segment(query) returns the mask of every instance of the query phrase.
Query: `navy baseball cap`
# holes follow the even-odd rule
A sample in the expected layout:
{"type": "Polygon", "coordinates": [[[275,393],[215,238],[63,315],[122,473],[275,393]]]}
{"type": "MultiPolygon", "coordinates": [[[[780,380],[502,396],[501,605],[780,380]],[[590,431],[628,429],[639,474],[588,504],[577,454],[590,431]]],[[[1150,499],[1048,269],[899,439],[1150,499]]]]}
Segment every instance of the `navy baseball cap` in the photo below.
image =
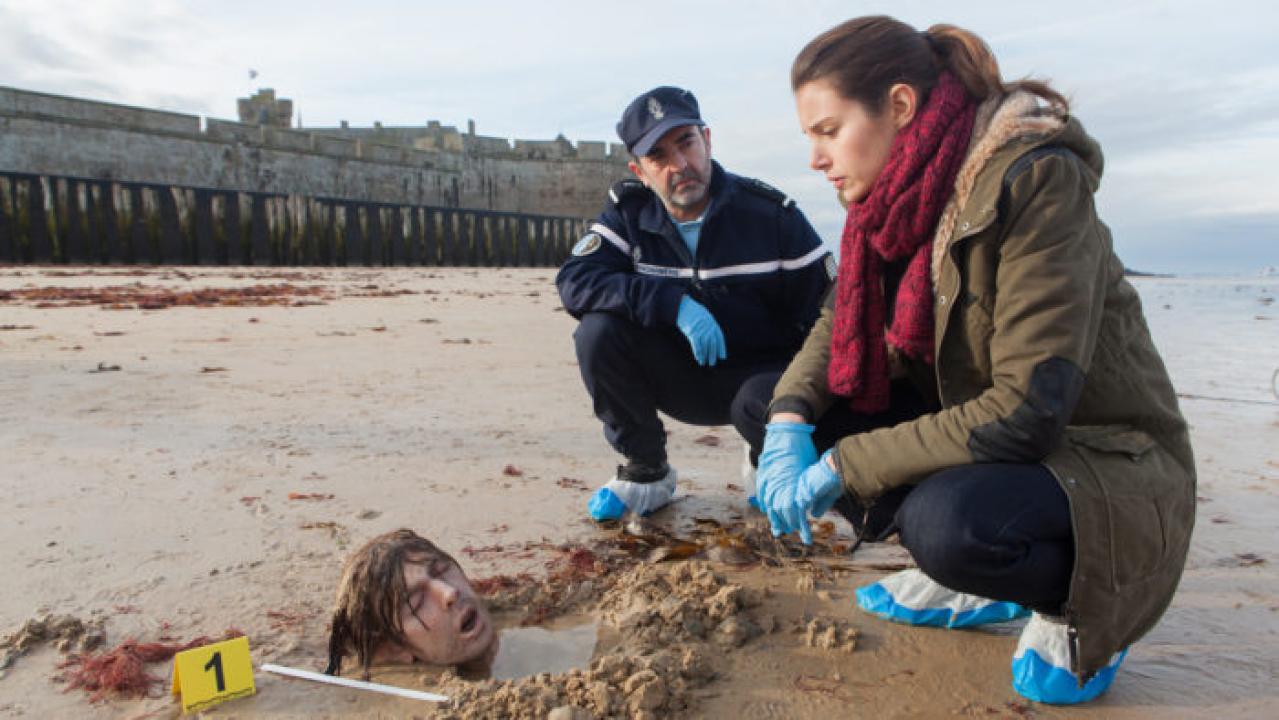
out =
{"type": "Polygon", "coordinates": [[[661,86],[642,94],[628,105],[616,127],[618,135],[630,153],[638,157],[646,155],[663,135],[672,128],[689,125],[705,125],[700,115],[697,101],[691,92],[671,86],[661,86]]]}

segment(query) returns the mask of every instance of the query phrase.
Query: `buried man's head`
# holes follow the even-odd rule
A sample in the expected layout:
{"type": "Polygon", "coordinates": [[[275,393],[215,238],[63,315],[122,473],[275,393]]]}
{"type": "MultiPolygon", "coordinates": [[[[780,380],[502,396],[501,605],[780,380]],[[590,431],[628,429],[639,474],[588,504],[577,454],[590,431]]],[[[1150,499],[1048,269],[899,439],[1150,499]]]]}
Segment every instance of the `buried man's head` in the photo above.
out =
{"type": "Polygon", "coordinates": [[[456,561],[428,540],[405,528],[373,538],[348,559],[340,580],[330,629],[328,674],[338,674],[343,658],[352,654],[365,673],[377,662],[418,662],[435,665],[478,666],[490,662],[497,649],[497,635],[491,618],[456,561]]]}

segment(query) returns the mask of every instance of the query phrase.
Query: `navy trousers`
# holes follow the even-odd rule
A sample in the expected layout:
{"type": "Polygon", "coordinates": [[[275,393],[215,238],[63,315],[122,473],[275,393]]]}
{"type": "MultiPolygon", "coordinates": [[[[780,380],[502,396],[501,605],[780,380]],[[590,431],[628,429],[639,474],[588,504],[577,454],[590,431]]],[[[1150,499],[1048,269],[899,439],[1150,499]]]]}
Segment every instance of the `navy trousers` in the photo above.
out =
{"type": "MultiPolygon", "coordinates": [[[[1074,544],[1068,499],[1049,470],[1041,464],[972,464],[951,467],[927,477],[916,485],[897,488],[876,499],[870,507],[862,507],[847,493],[834,506],[867,540],[880,541],[896,533],[923,573],[950,589],[994,599],[1012,601],[1044,613],[1059,614],[1067,598],[1074,559],[1074,544]]],[[[844,436],[892,426],[938,408],[930,407],[908,383],[894,383],[889,411],[873,415],[855,414],[846,403],[838,402],[817,422],[813,441],[820,455],[844,436]]],[[[734,423],[752,447],[752,459],[757,458],[765,435],[766,411],[779,376],[754,378],[744,387],[734,408],[734,423]]]]}
{"type": "Polygon", "coordinates": [[[644,328],[620,316],[607,313],[587,313],[573,334],[580,371],[597,417],[603,422],[605,438],[627,460],[656,466],[666,461],[666,435],[657,411],[691,425],[728,425],[740,391],[749,380],[765,377],[775,383],[788,361],[782,358],[757,360],[732,356],[712,367],[697,365],[686,337],[675,328],[644,328]]]}

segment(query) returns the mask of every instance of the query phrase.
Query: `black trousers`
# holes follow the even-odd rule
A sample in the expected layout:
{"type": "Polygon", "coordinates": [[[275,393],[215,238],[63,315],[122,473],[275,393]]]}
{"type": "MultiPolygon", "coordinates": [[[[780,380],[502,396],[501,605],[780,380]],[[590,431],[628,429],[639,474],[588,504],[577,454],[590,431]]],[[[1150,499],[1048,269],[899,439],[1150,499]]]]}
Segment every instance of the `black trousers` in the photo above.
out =
{"type": "MultiPolygon", "coordinates": [[[[1050,471],[1041,464],[973,464],[941,470],[915,485],[897,488],[876,499],[869,508],[863,508],[847,493],[834,506],[864,537],[875,542],[900,532],[900,541],[926,575],[952,590],[1015,602],[1048,614],[1059,614],[1067,598],[1074,559],[1074,544],[1068,499],[1050,471]]],[[[908,383],[894,383],[889,411],[873,415],[857,414],[840,401],[815,423],[814,443],[820,455],[845,436],[897,424],[933,410],[908,383]]],[[[738,430],[751,445],[754,460],[764,440],[767,407],[779,376],[754,378],[742,390],[732,418],[738,430]]]]}
{"type": "MultiPolygon", "coordinates": [[[[607,313],[587,313],[573,334],[580,371],[597,417],[603,422],[605,437],[612,446],[629,460],[654,465],[666,461],[666,435],[658,414],[659,410],[678,420],[693,425],[728,425],[740,391],[747,381],[767,377],[775,384],[787,361],[781,358],[760,360],[732,357],[710,368],[697,365],[686,337],[675,328],[644,328],[620,316],[607,313]]],[[[763,385],[756,383],[757,390],[764,393],[763,385]]],[[[771,383],[765,391],[771,395],[771,383]]]]}

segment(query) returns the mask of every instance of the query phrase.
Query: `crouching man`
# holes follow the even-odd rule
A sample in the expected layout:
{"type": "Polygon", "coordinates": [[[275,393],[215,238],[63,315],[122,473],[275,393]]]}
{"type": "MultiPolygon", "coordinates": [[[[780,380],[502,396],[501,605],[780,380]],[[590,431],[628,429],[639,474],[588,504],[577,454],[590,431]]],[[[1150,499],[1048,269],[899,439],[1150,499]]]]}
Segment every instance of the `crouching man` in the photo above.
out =
{"type": "Polygon", "coordinates": [[[747,380],[763,375],[774,378],[797,351],[818,314],[820,302],[833,275],[833,263],[818,236],[792,200],[763,182],[729,173],[711,158],[711,138],[693,94],[680,88],[658,87],[636,98],[624,111],[616,129],[632,158],[629,167],[637,179],[617,183],[610,192],[610,201],[559,271],[556,282],[566,310],[581,322],[573,336],[581,374],[607,440],[626,461],[589,502],[588,509],[594,520],[614,520],[629,511],[647,515],[670,502],[677,475],[667,462],[666,439],[658,411],[692,425],[742,424],[740,391],[747,380]]]}

